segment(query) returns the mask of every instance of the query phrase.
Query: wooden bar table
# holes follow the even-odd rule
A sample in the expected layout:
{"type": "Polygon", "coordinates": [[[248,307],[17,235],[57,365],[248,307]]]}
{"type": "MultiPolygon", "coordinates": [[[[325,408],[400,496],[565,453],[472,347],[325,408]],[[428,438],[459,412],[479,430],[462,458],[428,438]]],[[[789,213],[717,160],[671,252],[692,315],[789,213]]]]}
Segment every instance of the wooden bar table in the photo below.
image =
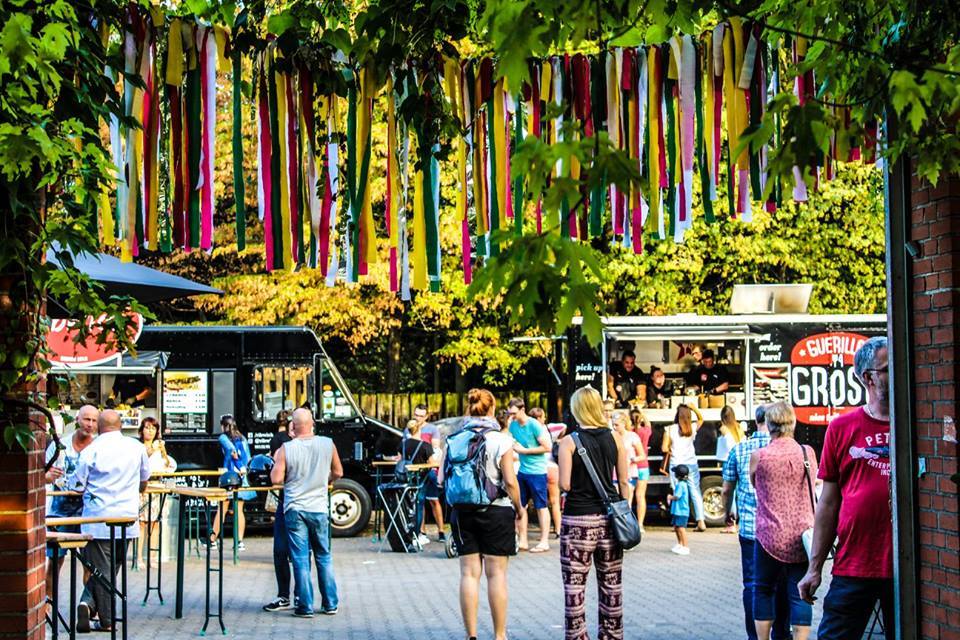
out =
{"type": "MultiPolygon", "coordinates": [[[[123,626],[122,639],[127,640],[127,578],[126,563],[122,561],[120,566],[121,578],[121,588],[118,592],[116,585],[116,558],[114,552],[116,545],[116,528],[121,526],[121,541],[126,552],[127,537],[126,532],[127,527],[137,523],[137,517],[81,516],[79,517],[57,517],[47,518],[45,522],[47,527],[93,524],[104,524],[109,527],[111,544],[109,585],[111,592],[111,609],[110,613],[111,627],[111,640],[116,640],[117,623],[121,622],[123,626]],[[116,599],[119,595],[121,602],[121,618],[116,617],[116,599]]],[[[105,580],[100,573],[83,561],[85,565],[91,570],[91,579],[105,580]]]]}
{"type": "Polygon", "coordinates": [[[89,534],[62,532],[47,530],[46,535],[47,546],[54,550],[54,556],[50,561],[56,563],[59,557],[59,549],[66,550],[70,556],[70,570],[69,625],[64,621],[59,611],[59,567],[54,568],[51,588],[53,597],[49,599],[52,606],[52,621],[48,616],[48,620],[51,624],[53,640],[59,640],[59,624],[63,623],[68,632],[71,640],[75,640],[76,634],[76,595],[77,579],[76,566],[79,553],[93,537],[89,534]]]}
{"type": "MultiPolygon", "coordinates": [[[[179,496],[179,515],[177,545],[177,571],[175,605],[175,618],[179,619],[183,618],[183,594],[186,498],[192,497],[204,499],[208,523],[211,518],[211,505],[215,503],[219,504],[229,499],[232,492],[220,488],[174,487],[170,490],[179,496]]],[[[211,544],[206,545],[205,620],[200,634],[205,636],[210,618],[217,618],[223,634],[227,633],[223,620],[223,544],[218,545],[218,565],[216,569],[211,569],[211,544]],[[210,614],[210,577],[213,572],[218,573],[217,614],[210,614]]],[[[221,532],[223,521],[223,509],[218,509],[218,515],[221,532]]]]}

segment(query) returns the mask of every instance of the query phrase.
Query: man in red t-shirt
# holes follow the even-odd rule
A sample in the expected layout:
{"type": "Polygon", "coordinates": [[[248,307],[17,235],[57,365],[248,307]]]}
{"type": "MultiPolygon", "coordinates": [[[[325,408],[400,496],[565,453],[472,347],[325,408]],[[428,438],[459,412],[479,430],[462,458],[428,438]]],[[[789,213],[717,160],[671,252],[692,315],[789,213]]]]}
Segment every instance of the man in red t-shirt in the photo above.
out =
{"type": "Polygon", "coordinates": [[[874,337],[864,343],[854,356],[854,371],[867,389],[868,401],[866,405],[833,420],[826,431],[819,473],[824,488],[817,508],[809,569],[799,585],[801,598],[812,603],[821,581],[822,568],[833,541],[838,539],[830,589],[825,599],[823,617],[817,634],[818,640],[845,640],[862,637],[877,602],[881,604],[887,640],[894,639],[893,580],[893,546],[890,501],[889,408],[887,337],[874,337]]]}

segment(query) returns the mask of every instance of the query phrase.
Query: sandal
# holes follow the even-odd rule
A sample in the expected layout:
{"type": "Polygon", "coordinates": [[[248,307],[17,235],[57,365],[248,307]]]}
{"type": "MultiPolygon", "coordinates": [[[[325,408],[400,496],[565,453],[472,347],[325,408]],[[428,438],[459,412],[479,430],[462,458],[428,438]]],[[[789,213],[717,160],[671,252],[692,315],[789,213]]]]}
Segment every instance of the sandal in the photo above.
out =
{"type": "Polygon", "coordinates": [[[549,544],[541,543],[529,549],[530,553],[541,553],[546,552],[550,550],[549,544]]]}

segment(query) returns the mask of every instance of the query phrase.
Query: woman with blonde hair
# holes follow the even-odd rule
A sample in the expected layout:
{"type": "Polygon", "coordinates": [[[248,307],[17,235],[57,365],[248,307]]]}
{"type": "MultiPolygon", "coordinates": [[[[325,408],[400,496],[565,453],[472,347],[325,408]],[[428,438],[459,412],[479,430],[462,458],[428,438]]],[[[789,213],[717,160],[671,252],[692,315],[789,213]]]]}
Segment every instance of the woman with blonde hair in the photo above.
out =
{"type": "Polygon", "coordinates": [[[609,428],[599,391],[587,386],[576,390],[571,399],[571,411],[580,427],[560,441],[558,455],[560,488],[567,492],[561,523],[561,570],[564,584],[565,604],[565,640],[581,640],[587,638],[585,607],[586,582],[592,563],[596,564],[599,593],[599,637],[617,639],[623,638],[622,556],[623,550],[610,528],[605,503],[630,495],[628,455],[620,435],[609,428]],[[601,496],[589,474],[579,452],[582,447],[595,469],[606,496],[601,496]],[[612,483],[616,473],[618,488],[612,483]]]}
{"type": "Polygon", "coordinates": [[[650,476],[649,460],[648,458],[649,442],[652,436],[652,426],[642,411],[634,408],[630,413],[631,424],[633,431],[638,437],[639,442],[636,446],[637,483],[634,492],[637,518],[641,528],[641,533],[644,532],[643,524],[647,509],[646,491],[650,476]]]}
{"type": "MultiPolygon", "coordinates": [[[[744,427],[736,418],[733,407],[726,405],[720,411],[720,424],[717,443],[716,457],[721,465],[725,463],[730,453],[736,445],[745,439],[744,427]]],[[[738,527],[734,522],[730,522],[723,528],[723,533],[734,534],[738,532],[738,527]]],[[[730,516],[735,518],[736,514],[735,505],[733,505],[730,516]]]]}
{"type": "Polygon", "coordinates": [[[501,433],[500,425],[495,418],[496,400],[487,389],[471,389],[468,393],[468,418],[459,432],[448,437],[446,450],[440,464],[439,483],[444,484],[445,456],[450,453],[451,439],[469,430],[482,435],[484,439],[483,469],[487,480],[498,487],[498,496],[484,509],[452,509],[450,522],[454,545],[459,555],[461,576],[459,593],[461,612],[467,637],[476,640],[478,609],[481,576],[486,573],[489,605],[491,610],[495,640],[506,640],[507,605],[508,601],[507,569],[509,557],[517,554],[516,524],[521,508],[518,482],[514,465],[516,455],[513,450],[514,439],[507,433],[501,433]]]}
{"type": "Polygon", "coordinates": [[[778,589],[786,589],[790,605],[790,618],[795,640],[807,640],[812,622],[812,606],[801,598],[798,587],[807,570],[808,560],[802,539],[803,533],[814,525],[814,497],[813,482],[817,475],[817,459],[813,448],[798,443],[794,438],[796,418],[793,408],[782,400],[766,407],[766,425],[771,437],[770,444],[752,454],[750,461],[751,481],[757,493],[757,505],[755,531],[757,543],[754,548],[754,617],[758,639],[770,640],[775,615],[778,589]]]}
{"type": "Polygon", "coordinates": [[[702,423],[702,416],[696,408],[683,404],[678,407],[675,416],[675,423],[671,425],[665,430],[662,445],[662,451],[668,455],[668,461],[667,468],[671,477],[671,486],[675,487],[678,481],[674,469],[679,465],[685,465],[688,471],[687,482],[689,487],[694,509],[694,514],[697,521],[697,531],[706,531],[702,493],[700,487],[700,473],[695,446],[695,439],[699,428],[702,423]]]}
{"type": "MultiPolygon", "coordinates": [[[[171,472],[176,470],[176,461],[167,454],[157,419],[149,416],[142,419],[138,432],[138,438],[147,451],[149,466],[151,473],[164,472],[171,472]]],[[[137,541],[137,556],[136,565],[138,569],[142,567],[142,560],[148,548],[155,544],[159,529],[156,525],[164,514],[160,510],[160,501],[157,495],[151,501],[146,494],[141,494],[140,517],[140,535],[137,541]]]]}

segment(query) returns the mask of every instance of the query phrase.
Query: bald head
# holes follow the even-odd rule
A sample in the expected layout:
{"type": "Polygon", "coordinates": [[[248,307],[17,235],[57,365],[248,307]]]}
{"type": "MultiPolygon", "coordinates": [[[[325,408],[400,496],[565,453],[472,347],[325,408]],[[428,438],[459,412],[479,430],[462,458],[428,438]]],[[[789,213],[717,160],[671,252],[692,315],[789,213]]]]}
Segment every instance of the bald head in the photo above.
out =
{"type": "Polygon", "coordinates": [[[308,437],[313,435],[314,421],[312,413],[309,409],[303,408],[297,408],[292,415],[292,424],[295,437],[308,437]]]}
{"type": "Polygon", "coordinates": [[[76,429],[77,437],[83,440],[91,439],[96,436],[98,428],[99,409],[92,405],[87,404],[82,406],[79,410],[76,416],[76,429]]]}
{"type": "Polygon", "coordinates": [[[118,412],[111,410],[105,410],[99,414],[98,429],[101,435],[102,434],[121,430],[121,418],[118,412]]]}

